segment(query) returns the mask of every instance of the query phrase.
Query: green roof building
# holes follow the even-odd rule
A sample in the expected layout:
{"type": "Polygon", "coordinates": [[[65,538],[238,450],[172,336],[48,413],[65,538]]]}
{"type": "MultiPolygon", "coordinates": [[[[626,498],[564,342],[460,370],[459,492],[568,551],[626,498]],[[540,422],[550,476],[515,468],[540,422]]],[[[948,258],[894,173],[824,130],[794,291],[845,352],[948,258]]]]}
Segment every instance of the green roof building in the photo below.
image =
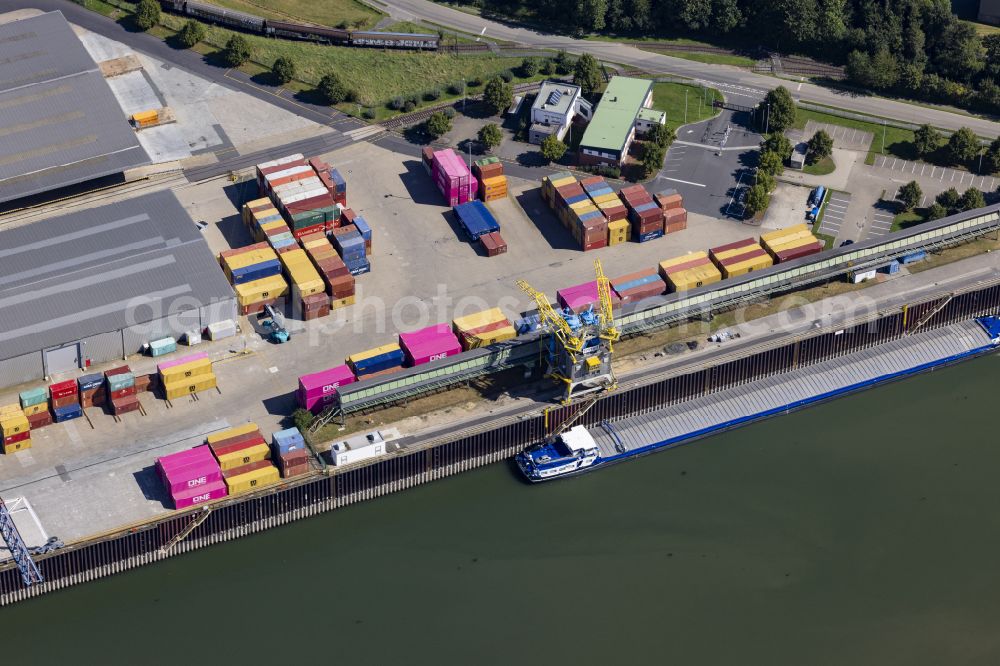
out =
{"type": "Polygon", "coordinates": [[[653,81],[615,75],[610,81],[585,132],[580,145],[580,164],[621,164],[637,131],[644,132],[654,123],[665,124],[665,113],[651,110],[653,96],[652,91],[653,81]]]}

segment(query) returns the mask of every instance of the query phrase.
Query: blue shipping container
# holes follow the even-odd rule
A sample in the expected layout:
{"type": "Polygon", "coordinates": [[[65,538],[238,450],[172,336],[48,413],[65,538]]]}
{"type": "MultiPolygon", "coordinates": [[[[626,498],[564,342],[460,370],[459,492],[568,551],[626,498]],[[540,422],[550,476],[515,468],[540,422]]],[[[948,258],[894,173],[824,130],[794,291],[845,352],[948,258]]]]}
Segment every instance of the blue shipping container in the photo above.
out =
{"type": "Polygon", "coordinates": [[[104,376],[101,374],[90,374],[78,378],[78,386],[80,391],[85,391],[100,388],[104,380],[104,376]]]}
{"type": "Polygon", "coordinates": [[[921,261],[927,258],[926,251],[921,250],[921,251],[914,252],[903,256],[900,262],[905,265],[921,261]]]}
{"type": "Polygon", "coordinates": [[[232,270],[233,284],[241,284],[257,280],[272,276],[281,274],[281,264],[279,260],[275,259],[232,270]]]}
{"type": "Polygon", "coordinates": [[[573,196],[566,199],[566,204],[571,204],[589,200],[589,196],[585,193],[579,195],[573,196]]]}
{"type": "Polygon", "coordinates": [[[329,177],[335,186],[335,190],[338,194],[342,194],[346,193],[346,181],[336,168],[329,171],[329,177]]]}
{"type": "Polygon", "coordinates": [[[659,282],[663,282],[659,275],[655,274],[650,275],[624,283],[613,285],[614,289],[619,292],[624,291],[649,284],[659,282]]]}
{"type": "Polygon", "coordinates": [[[58,407],[53,410],[54,418],[55,422],[62,422],[81,417],[83,413],[82,408],[80,404],[75,403],[64,407],[58,407]]]}
{"type": "Polygon", "coordinates": [[[653,202],[649,202],[635,206],[634,210],[638,213],[653,209],[658,208],[657,204],[653,202]]]}
{"type": "Polygon", "coordinates": [[[349,262],[345,260],[345,265],[347,265],[349,272],[354,276],[360,275],[370,271],[370,263],[366,260],[363,259],[355,262],[349,262]]]}
{"type": "Polygon", "coordinates": [[[635,240],[640,243],[646,242],[652,240],[659,238],[663,236],[663,230],[656,230],[644,234],[638,235],[635,240]]]}
{"type": "Polygon", "coordinates": [[[462,227],[471,241],[476,241],[480,236],[490,233],[500,231],[500,227],[496,219],[486,206],[480,201],[476,200],[456,206],[454,210],[462,227]]]}
{"type": "Polygon", "coordinates": [[[130,372],[107,376],[108,386],[110,391],[117,391],[122,389],[131,387],[135,385],[134,374],[130,372]]]}
{"type": "Polygon", "coordinates": [[[402,366],[405,358],[404,353],[402,349],[397,349],[359,361],[352,366],[355,373],[359,378],[363,375],[371,374],[392,368],[402,366]]]}
{"type": "Polygon", "coordinates": [[[362,216],[357,216],[354,221],[355,226],[365,241],[371,240],[372,234],[371,229],[366,220],[362,216]]]}
{"type": "MultiPolygon", "coordinates": [[[[20,392],[19,396],[21,407],[28,407],[46,403],[48,399],[48,390],[44,387],[35,388],[20,392]]],[[[80,378],[81,382],[84,378],[80,378]]]]}

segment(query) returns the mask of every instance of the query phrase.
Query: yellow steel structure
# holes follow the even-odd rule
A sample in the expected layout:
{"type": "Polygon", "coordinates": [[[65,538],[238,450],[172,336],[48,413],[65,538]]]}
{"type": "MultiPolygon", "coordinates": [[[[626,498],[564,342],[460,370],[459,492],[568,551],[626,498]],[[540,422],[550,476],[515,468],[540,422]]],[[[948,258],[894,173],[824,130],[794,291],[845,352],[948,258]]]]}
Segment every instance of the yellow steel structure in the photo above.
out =
{"type": "Polygon", "coordinates": [[[610,282],[603,271],[603,267],[599,259],[595,259],[594,264],[600,301],[600,312],[602,321],[600,335],[601,338],[608,341],[610,352],[612,344],[620,339],[620,333],[615,326],[614,319],[610,282]]]}
{"type": "Polygon", "coordinates": [[[582,351],[583,347],[583,342],[574,332],[565,319],[554,310],[545,295],[531,287],[524,279],[520,279],[515,282],[519,288],[534,299],[541,319],[544,323],[549,325],[564,349],[572,356],[582,351]]]}

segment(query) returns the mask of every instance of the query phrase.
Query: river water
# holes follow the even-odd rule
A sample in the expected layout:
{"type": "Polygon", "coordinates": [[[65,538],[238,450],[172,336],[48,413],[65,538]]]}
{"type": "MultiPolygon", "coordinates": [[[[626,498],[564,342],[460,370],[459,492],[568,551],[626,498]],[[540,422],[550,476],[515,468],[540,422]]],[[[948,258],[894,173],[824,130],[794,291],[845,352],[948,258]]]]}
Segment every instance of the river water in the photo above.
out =
{"type": "Polygon", "coordinates": [[[528,487],[505,464],[496,465],[1,610],[7,657],[20,655],[23,663],[78,663],[601,664],[974,664],[1000,664],[1000,445],[995,434],[997,355],[865,392],[571,480],[528,487]]]}

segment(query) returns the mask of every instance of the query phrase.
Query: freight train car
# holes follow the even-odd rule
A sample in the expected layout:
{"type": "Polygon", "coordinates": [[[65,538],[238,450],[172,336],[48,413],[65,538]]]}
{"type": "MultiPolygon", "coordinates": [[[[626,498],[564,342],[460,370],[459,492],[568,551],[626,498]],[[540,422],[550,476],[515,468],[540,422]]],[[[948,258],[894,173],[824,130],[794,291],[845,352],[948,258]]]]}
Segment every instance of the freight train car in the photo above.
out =
{"type": "Polygon", "coordinates": [[[351,45],[386,48],[428,49],[433,50],[438,48],[438,36],[430,34],[421,34],[377,32],[351,31],[350,38],[351,45]]]}
{"type": "Polygon", "coordinates": [[[265,29],[265,22],[263,18],[250,14],[205,3],[189,0],[185,1],[185,13],[209,22],[246,31],[263,34],[265,29]]]}
{"type": "Polygon", "coordinates": [[[302,39],[335,45],[345,46],[350,44],[350,32],[346,30],[316,26],[305,26],[293,23],[274,20],[267,20],[265,26],[265,35],[293,39],[302,39]]]}

